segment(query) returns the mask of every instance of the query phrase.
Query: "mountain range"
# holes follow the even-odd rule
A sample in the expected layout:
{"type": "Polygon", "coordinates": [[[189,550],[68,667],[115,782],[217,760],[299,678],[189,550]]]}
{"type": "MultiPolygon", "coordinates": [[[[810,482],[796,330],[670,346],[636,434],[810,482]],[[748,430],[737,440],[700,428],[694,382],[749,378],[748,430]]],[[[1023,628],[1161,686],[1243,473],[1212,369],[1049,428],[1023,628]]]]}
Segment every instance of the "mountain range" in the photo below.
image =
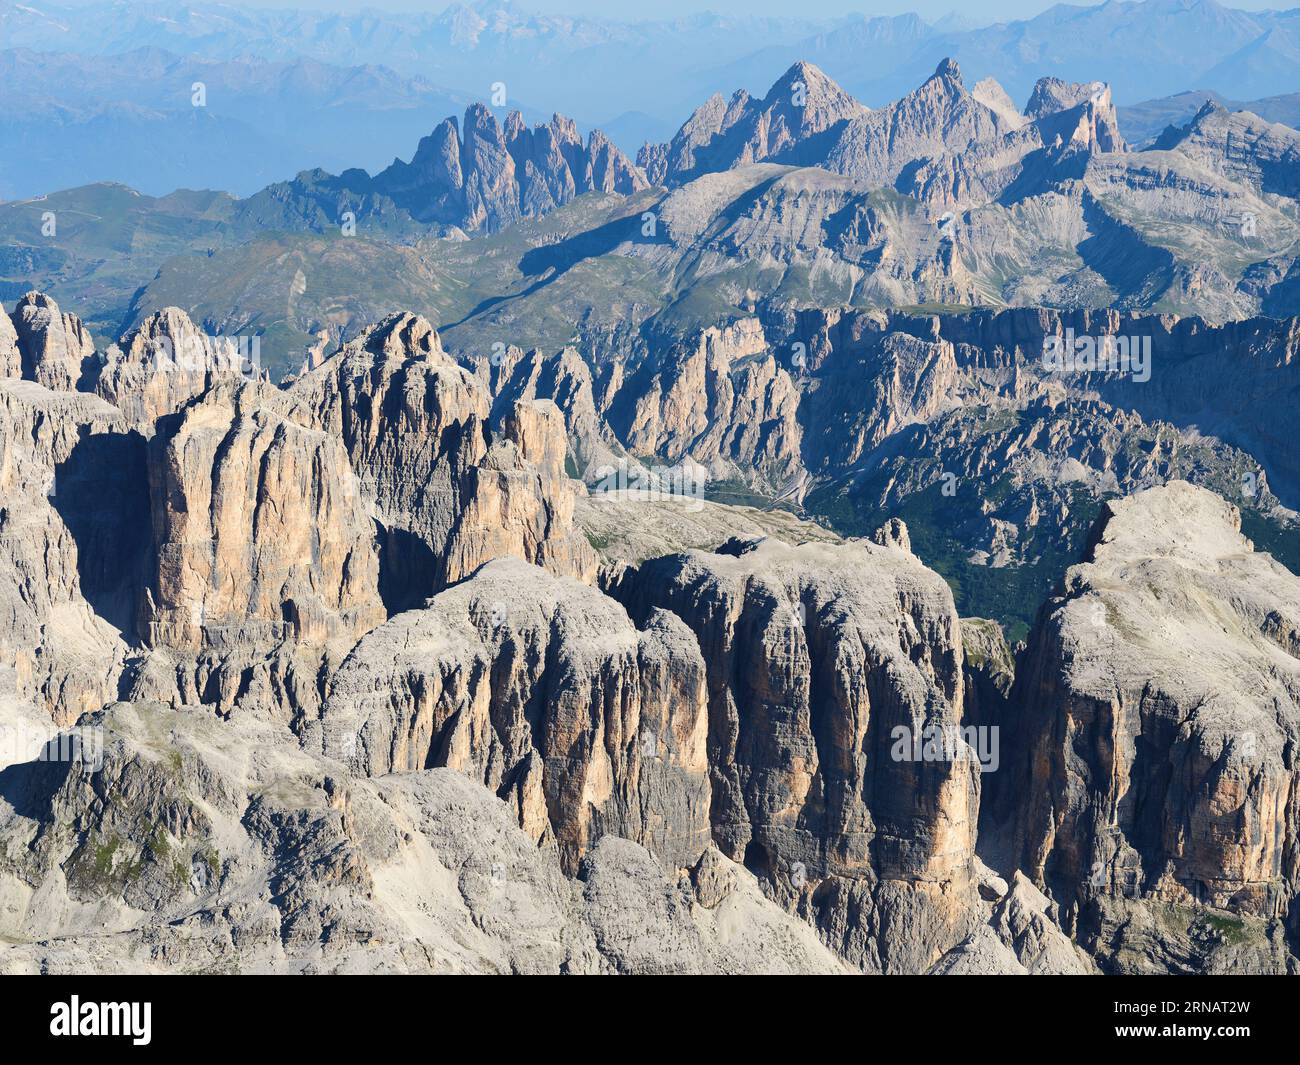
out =
{"type": "Polygon", "coordinates": [[[242,199],[214,194],[145,198],[98,186],[0,205],[9,261],[0,265],[0,293],[39,287],[78,305],[110,336],[171,303],[229,331],[273,332],[267,363],[279,373],[294,369],[321,333],[338,342],[403,305],[435,316],[453,345],[586,346],[591,357],[657,329],[680,336],[736,316],[810,306],[903,307],[1050,306],[1200,315],[1211,322],[1296,311],[1299,218],[1293,172],[1300,136],[1294,129],[1207,101],[1181,126],[1168,126],[1140,151],[1127,144],[1107,85],[1040,79],[1022,107],[991,78],[969,87],[957,63],[946,58],[920,86],[885,108],[868,109],[812,64],[796,62],[759,98],[740,90],[701,104],[668,142],[643,145],[634,163],[597,130],[586,137],[564,116],[530,126],[522,115],[476,104],[436,125],[409,157],[378,170],[306,171],[242,199]],[[56,235],[41,233],[47,210],[64,220],[56,235]],[[271,271],[249,285],[250,269],[271,271]],[[487,242],[462,248],[466,235],[487,242]]]}
{"type": "Polygon", "coordinates": [[[1245,13],[1190,0],[1054,8],[1031,20],[975,28],[903,17],[835,21],[702,17],[666,22],[536,16],[496,3],[407,16],[93,3],[39,8],[0,2],[0,80],[21,104],[0,121],[21,143],[7,174],[74,173],[76,143],[113,165],[113,143],[161,156],[147,187],[99,180],[0,203],[0,972],[1103,974],[1295,973],[1300,966],[1300,471],[1292,430],[1300,364],[1300,139],[1286,64],[1294,12],[1245,13]],[[591,118],[596,110],[646,137],[632,149],[591,118]],[[232,177],[228,189],[167,188],[192,173],[232,177]],[[519,99],[580,107],[538,114],[519,99]]]}
{"type": "MultiPolygon", "coordinates": [[[[0,968],[7,972],[714,972],[1008,974],[1288,972],[1296,959],[1295,772],[1288,756],[1300,721],[1300,580],[1243,535],[1241,509],[1176,477],[1104,502],[1016,651],[994,621],[960,614],[949,585],[915,555],[909,525],[893,517],[859,538],[745,506],[625,490],[591,492],[566,474],[572,416],[593,397],[580,359],[546,370],[518,361],[468,368],[450,357],[427,320],[396,313],[282,387],[271,386],[175,309],[156,313],[106,351],[45,294],[28,293],[0,321],[0,553],[7,630],[0,706],[7,738],[0,778],[0,968]]],[[[835,382],[816,403],[857,411],[862,440],[909,416],[898,387],[925,381],[932,410],[966,388],[940,374],[1013,384],[974,346],[841,320],[814,361],[835,382]],[[835,394],[867,367],[891,393],[876,407],[835,394]],[[937,361],[929,373],[903,370],[907,358],[937,361]]],[[[667,391],[639,390],[638,430],[699,451],[683,416],[734,453],[789,439],[759,414],[728,423],[722,392],[686,408],[667,391]]],[[[779,401],[770,356],[736,353],[730,376],[779,401]]],[[[716,360],[758,337],[753,326],[703,338],[704,379],[721,383],[716,360]]],[[[1079,469],[1129,468],[1106,449],[1073,447],[1079,469]]],[[[1144,450],[1151,464],[1179,455],[1177,435],[1160,429],[1144,450]]],[[[1232,356],[1235,371],[1290,391],[1273,367],[1232,356]]],[[[1135,424],[1079,394],[1060,405],[1135,424]]],[[[1017,332],[990,320],[982,344],[1017,332]]],[[[1027,435],[1048,444],[1067,420],[1027,435]]]]}
{"type": "Polygon", "coordinates": [[[7,104],[0,121],[0,198],[21,198],[96,181],[116,181],[158,196],[180,188],[217,188],[246,196],[284,175],[317,166],[382,166],[429,129],[430,116],[464,108],[473,97],[439,88],[420,77],[404,77],[383,66],[332,65],[308,59],[266,60],[248,56],[218,60],[176,54],[144,45],[110,56],[9,48],[0,52],[0,92],[7,104]]]}
{"type": "MultiPolygon", "coordinates": [[[[158,196],[178,188],[219,188],[242,195],[303,169],[381,168],[448,112],[504,91],[499,120],[516,108],[533,124],[558,109],[587,130],[598,128],[630,156],[646,141],[668,140],[684,114],[713,93],[763,89],[797,60],[810,61],[867,106],[881,107],[909,92],[946,56],[955,59],[973,82],[995,76],[1015,100],[1024,100],[1044,72],[1069,81],[1102,80],[1110,84],[1126,127],[1126,107],[1136,108],[1128,139],[1137,145],[1193,112],[1175,111],[1154,131],[1139,117],[1150,100],[1190,91],[1240,103],[1287,93],[1297,51],[1295,13],[1237,11],[1206,0],[1154,0],[1054,7],[1031,19],[971,28],[951,19],[931,24],[912,14],[827,20],[702,15],[665,21],[541,15],[494,0],[433,13],[371,11],[361,14],[245,8],[236,5],[96,2],[74,5],[2,2],[0,8],[0,90],[11,103],[0,123],[0,197],[17,198],[110,179],[158,196]],[[193,83],[204,80],[212,90],[202,115],[189,102],[193,83]],[[218,160],[204,157],[205,137],[226,145],[218,160]],[[154,145],[174,146],[160,159],[154,145]]],[[[1244,106],[1274,121],[1286,121],[1287,112],[1244,106]]]]}

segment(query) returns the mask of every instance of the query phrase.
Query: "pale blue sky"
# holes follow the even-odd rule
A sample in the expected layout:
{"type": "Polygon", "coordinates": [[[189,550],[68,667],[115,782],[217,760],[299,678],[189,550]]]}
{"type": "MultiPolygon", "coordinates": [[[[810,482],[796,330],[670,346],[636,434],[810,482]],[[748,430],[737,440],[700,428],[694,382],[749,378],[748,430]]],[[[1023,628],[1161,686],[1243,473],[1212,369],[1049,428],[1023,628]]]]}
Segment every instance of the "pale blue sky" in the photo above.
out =
{"type": "MultiPolygon", "coordinates": [[[[525,10],[578,14],[591,14],[630,20],[648,19],[707,11],[742,14],[783,15],[797,14],[810,17],[833,17],[851,13],[876,14],[896,14],[913,11],[933,21],[955,11],[967,18],[984,23],[1029,17],[1054,5],[1043,0],[979,0],[965,4],[951,0],[877,0],[871,3],[860,0],[687,0],[515,0],[525,10]]],[[[233,0],[238,3],[259,7],[352,11],[365,8],[381,8],[391,10],[440,10],[448,6],[447,0],[233,0]]],[[[1222,6],[1245,10],[1261,10],[1294,6],[1269,0],[1230,0],[1222,6]]],[[[1074,6],[1093,6],[1090,0],[1074,0],[1074,6]]]]}

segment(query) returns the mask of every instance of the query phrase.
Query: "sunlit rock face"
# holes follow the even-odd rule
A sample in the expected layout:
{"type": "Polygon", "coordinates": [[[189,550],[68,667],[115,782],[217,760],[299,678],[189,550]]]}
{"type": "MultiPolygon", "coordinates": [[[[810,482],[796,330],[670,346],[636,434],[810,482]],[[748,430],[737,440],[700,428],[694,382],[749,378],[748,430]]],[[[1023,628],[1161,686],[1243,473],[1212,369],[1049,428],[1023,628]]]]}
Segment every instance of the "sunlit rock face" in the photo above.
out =
{"type": "Polygon", "coordinates": [[[1021,763],[1010,768],[1019,798],[1009,795],[1024,869],[1062,903],[1085,945],[1099,949],[1118,970],[1149,971],[1173,965],[1190,969],[1284,968],[1281,928],[1293,919],[1300,812],[1292,753],[1300,730],[1300,580],[1241,536],[1238,509],[1211,493],[1178,481],[1109,504],[1085,561],[1069,570],[1062,595],[1046,603],[1018,673],[1014,695],[1021,763]],[[1197,923],[1216,914],[1232,934],[1197,942],[1197,923]]]}
{"type": "Polygon", "coordinates": [[[963,696],[961,632],[948,587],[907,550],[904,530],[875,543],[786,545],[774,540],[734,540],[713,553],[692,551],[643,563],[621,575],[613,591],[637,618],[662,608],[682,618],[698,638],[708,672],[713,834],[722,852],[760,872],[790,907],[808,906],[829,942],[863,967],[887,972],[925,969],[967,933],[973,910],[972,874],[980,769],[963,742],[948,757],[920,758],[899,738],[941,734],[960,725],[963,696]],[[907,931],[896,938],[878,931],[890,925],[907,931]]]}

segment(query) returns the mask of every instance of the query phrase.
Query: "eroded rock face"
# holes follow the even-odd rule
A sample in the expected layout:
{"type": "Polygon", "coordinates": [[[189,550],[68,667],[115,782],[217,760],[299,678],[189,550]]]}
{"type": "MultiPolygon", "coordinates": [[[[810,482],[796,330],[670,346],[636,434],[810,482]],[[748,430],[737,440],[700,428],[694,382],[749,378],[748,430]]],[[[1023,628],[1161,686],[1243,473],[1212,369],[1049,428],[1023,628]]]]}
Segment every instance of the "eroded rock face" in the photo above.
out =
{"type": "Polygon", "coordinates": [[[589,581],[595,578],[596,556],[574,522],[575,495],[582,489],[565,475],[567,444],[562,413],[550,401],[519,401],[504,415],[493,441],[477,463],[467,467],[460,481],[457,516],[444,557],[443,581],[450,582],[461,579],[492,558],[513,556],[531,560],[550,571],[589,581]]]}
{"type": "Polygon", "coordinates": [[[757,475],[772,485],[782,485],[799,472],[802,431],[798,416],[799,391],[787,369],[777,360],[757,319],[743,319],[726,327],[706,329],[680,348],[667,352],[662,360],[638,369],[607,402],[611,424],[630,453],[657,455],[674,464],[688,458],[708,468],[715,479],[757,475]]]}
{"type": "Polygon", "coordinates": [[[827,158],[828,168],[857,178],[871,186],[892,185],[909,163],[948,152],[958,152],[976,142],[992,140],[1012,129],[1012,123],[966,90],[956,61],[945,59],[926,82],[894,104],[850,121],[839,135],[827,158]]]}
{"type": "Polygon", "coordinates": [[[644,848],[607,836],[584,858],[582,883],[564,877],[554,847],[540,847],[518,827],[510,808],[462,774],[443,768],[371,779],[350,778],[341,764],[302,752],[277,726],[254,718],[223,722],[204,709],[118,702],[94,718],[103,730],[101,758],[86,762],[29,762],[0,772],[0,972],[436,972],[440,973],[845,972],[846,966],[818,942],[812,930],[765,899],[751,875],[710,850],[694,878],[668,873],[644,848]]]}
{"type": "Polygon", "coordinates": [[[1300,818],[1293,753],[1300,728],[1300,580],[1242,537],[1238,509],[1209,492],[1178,481],[1109,504],[1087,559],[1067,573],[1063,595],[1045,605],[1012,696],[1019,715],[1017,745],[1023,752],[1015,820],[1023,867],[1063,905],[1083,940],[1120,969],[1277,967],[1279,926],[1294,920],[1300,818]],[[1221,926],[1198,939],[1195,927],[1202,918],[1221,926]],[[1131,937],[1124,924],[1134,913],[1131,937]]]}
{"type": "Polygon", "coordinates": [[[252,355],[251,342],[210,336],[198,329],[184,312],[172,306],[156,312],[106,351],[95,382],[95,392],[120,409],[127,418],[143,432],[151,434],[157,419],[175,412],[215,382],[257,378],[259,369],[252,355]]]}
{"type": "MultiPolygon", "coordinates": [[[[29,292],[19,300],[10,316],[21,358],[22,377],[55,390],[67,391],[76,389],[83,376],[93,372],[96,363],[93,340],[83,324],[76,316],[62,313],[55,301],[42,293],[29,292]]],[[[0,335],[0,347],[5,346],[4,338],[0,335]]]]}
{"type": "Polygon", "coordinates": [[[623,573],[613,591],[638,619],[659,608],[678,614],[696,634],[708,669],[713,835],[722,852],[760,872],[789,905],[809,908],[824,937],[853,962],[880,972],[925,969],[966,933],[980,774],[963,743],[953,759],[905,762],[892,754],[901,728],[909,736],[960,725],[962,689],[960,630],[947,586],[900,546],[805,544],[797,548],[764,540],[730,542],[714,554],[695,551],[650,561],[623,573]]]}
{"type": "Polygon", "coordinates": [[[213,388],[163,425],[149,447],[149,470],[156,562],[143,607],[142,633],[147,644],[189,650],[273,646],[285,640],[316,645],[353,640],[384,619],[373,527],[343,446],[331,434],[307,428],[285,416],[281,396],[263,385],[221,386],[213,388]]]}
{"type": "MultiPolygon", "coordinates": [[[[813,312],[800,317],[803,363],[786,366],[755,319],[703,333],[670,358],[593,378],[577,355],[515,352],[473,374],[449,359],[427,321],[399,314],[283,389],[218,374],[154,380],[148,346],[198,334],[178,312],[155,315],[74,392],[10,375],[0,379],[0,728],[103,725],[109,732],[103,765],[31,764],[31,745],[0,764],[0,943],[0,968],[198,968],[234,964],[270,970],[674,971],[1091,972],[1072,935],[1112,971],[1279,971],[1293,965],[1299,817],[1292,754],[1300,727],[1300,581],[1249,546],[1233,507],[1182,483],[1113,502],[1084,563],[1073,568],[1016,662],[996,622],[957,618],[949,588],[911,553],[918,529],[890,519],[868,539],[788,545],[761,535],[837,539],[786,514],[659,500],[581,498],[569,462],[614,455],[616,423],[636,450],[785,484],[875,457],[896,485],[910,485],[899,439],[971,477],[1008,471],[1024,522],[988,508],[1007,560],[1025,556],[1015,530],[1066,522],[1044,484],[1065,481],[1070,460],[1109,490],[1130,490],[1160,464],[1226,452],[1159,429],[1143,457],[1144,417],[1110,404],[1140,394],[1121,380],[1048,381],[1033,364],[1044,337],[1070,324],[1099,334],[1133,330],[1133,318],[1040,311],[941,317],[813,312]],[[1003,728],[997,787],[988,789],[957,725],[1003,728]]],[[[1256,322],[1213,331],[1198,323],[1143,319],[1194,367],[1218,354],[1223,374],[1263,395],[1291,372],[1294,327],[1256,322]]],[[[0,362],[67,384],[72,362],[27,358],[23,332],[0,330],[0,362]]],[[[1154,377],[1141,403],[1184,419],[1199,409],[1187,385],[1154,377]]],[[[1280,424],[1264,420],[1260,446],[1282,455],[1280,424]]]]}
{"type": "MultiPolygon", "coordinates": [[[[513,554],[586,579],[594,577],[597,556],[572,521],[575,486],[566,476],[564,421],[551,403],[524,398],[505,406],[492,433],[486,389],[444,355],[430,325],[411,315],[399,315],[284,391],[248,376],[239,351],[201,333],[175,309],[158,313],[109,351],[92,385],[126,414],[100,400],[11,379],[6,387],[9,518],[17,595],[14,607],[14,690],[63,721],[73,706],[85,711],[107,699],[112,686],[136,699],[269,709],[283,721],[316,716],[328,674],[358,637],[400,606],[413,604],[500,554],[513,554]],[[91,649],[93,681],[58,664],[59,632],[91,649]],[[146,650],[128,656],[113,627],[146,650]],[[66,489],[62,501],[53,498],[56,480],[66,489]]],[[[35,296],[26,302],[31,317],[48,302],[35,296]]]]}
{"type": "Polygon", "coordinates": [[[512,803],[523,829],[537,841],[554,841],[569,872],[602,834],[611,833],[645,844],[674,869],[693,866],[709,843],[709,786],[705,739],[708,721],[703,662],[691,632],[673,616],[658,611],[639,632],[620,605],[596,590],[516,560],[498,559],[419,609],[400,614],[361,640],[332,679],[317,736],[325,751],[372,775],[444,765],[460,770],[512,803]]]}
{"type": "Polygon", "coordinates": [[[387,598],[397,607],[411,605],[433,593],[457,513],[461,472],[484,454],[488,403],[477,382],[443,353],[437,334],[425,320],[412,314],[392,317],[295,382],[290,389],[299,420],[340,440],[382,528],[387,598]]]}
{"type": "Polygon", "coordinates": [[[114,694],[114,678],[126,649],[119,630],[130,625],[130,584],[141,575],[135,566],[143,541],[143,441],[129,437],[119,412],[94,396],[51,390],[33,381],[0,380],[0,638],[0,698],[19,720],[0,720],[4,726],[66,725],[101,705],[114,694]]]}
{"type": "Polygon", "coordinates": [[[477,371],[492,396],[493,422],[498,423],[515,404],[522,400],[550,400],[563,414],[569,452],[579,473],[590,477],[590,471],[616,464],[625,451],[599,415],[592,369],[577,350],[567,347],[549,356],[536,349],[526,352],[509,345],[500,358],[487,357],[478,364],[477,371]]]}
{"type": "Polygon", "coordinates": [[[0,377],[9,378],[22,378],[22,358],[18,343],[18,336],[8,314],[0,304],[0,377]]]}
{"type": "Polygon", "coordinates": [[[1063,933],[1058,924],[1057,907],[1019,871],[1014,872],[1011,884],[976,861],[980,896],[990,911],[987,920],[929,970],[930,975],[1094,975],[1097,971],[1092,959],[1063,933]]]}
{"type": "Polygon", "coordinates": [[[448,358],[428,321],[408,313],[392,317],[295,382],[290,390],[296,418],[341,439],[384,532],[385,569],[391,574],[385,596],[395,609],[412,605],[499,555],[513,555],[580,579],[591,579],[597,566],[593,551],[572,523],[575,486],[564,473],[567,445],[563,418],[551,403],[521,397],[500,412],[495,431],[489,429],[490,397],[482,382],[448,358]]]}

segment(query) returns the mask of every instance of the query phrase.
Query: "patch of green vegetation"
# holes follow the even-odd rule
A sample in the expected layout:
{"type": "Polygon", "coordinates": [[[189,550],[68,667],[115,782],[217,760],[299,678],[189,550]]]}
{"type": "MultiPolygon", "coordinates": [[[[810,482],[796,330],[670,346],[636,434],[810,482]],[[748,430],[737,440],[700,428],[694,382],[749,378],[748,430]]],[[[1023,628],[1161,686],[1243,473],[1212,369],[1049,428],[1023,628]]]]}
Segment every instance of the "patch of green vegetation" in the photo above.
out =
{"type": "Polygon", "coordinates": [[[771,497],[756,490],[740,479],[728,478],[708,482],[705,487],[705,500],[736,506],[743,506],[763,510],[780,510],[797,515],[799,510],[785,502],[774,502],[771,497]]]}
{"type": "Polygon", "coordinates": [[[139,857],[133,860],[126,856],[123,839],[114,834],[103,836],[92,834],[74,853],[65,871],[69,885],[84,896],[101,897],[120,894],[128,884],[139,875],[141,864],[139,857]]]}
{"type": "Polygon", "coordinates": [[[707,483],[705,490],[705,499],[715,502],[761,508],[771,502],[767,497],[755,491],[742,480],[731,478],[731,479],[711,481],[707,483]]]}
{"type": "Polygon", "coordinates": [[[85,321],[100,341],[116,339],[120,323],[128,316],[131,296],[151,279],[169,257],[190,252],[203,253],[242,239],[229,224],[236,200],[225,193],[181,191],[162,197],[144,196],[120,184],[106,183],[65,190],[45,196],[0,204],[0,245],[8,249],[0,258],[0,298],[11,300],[31,289],[43,290],[85,321]],[[57,234],[48,237],[41,232],[44,211],[55,211],[58,221],[57,234]]]}
{"type": "Polygon", "coordinates": [[[950,304],[939,302],[929,302],[917,304],[899,306],[898,310],[904,314],[920,316],[956,316],[968,314],[978,309],[975,305],[967,304],[950,304]]]}
{"type": "MultiPolygon", "coordinates": [[[[137,851],[119,835],[92,832],[75,851],[66,868],[67,881],[81,896],[102,897],[118,895],[152,869],[162,876],[171,890],[178,893],[184,891],[189,881],[190,871],[185,852],[177,850],[170,835],[162,824],[145,819],[140,822],[138,835],[131,833],[133,839],[143,838],[137,851]]],[[[215,874],[219,871],[219,854],[207,846],[198,852],[215,874]]]]}
{"type": "Polygon", "coordinates": [[[1262,942],[1267,940],[1266,924],[1259,920],[1238,915],[1227,911],[1170,903],[1158,910],[1160,922],[1166,930],[1179,937],[1187,936],[1204,944],[1206,940],[1230,947],[1239,947],[1262,942]]]}
{"type": "MultiPolygon", "coordinates": [[[[1039,606],[1050,595],[1068,567],[1078,561],[1092,525],[1104,501],[1081,488],[1072,492],[1070,507],[1073,518],[1063,543],[1053,542],[1044,536],[1037,537],[1027,555],[1036,559],[1032,564],[995,567],[972,562],[970,548],[960,540],[958,531],[979,507],[960,496],[944,497],[939,481],[891,507],[879,509],[867,502],[874,494],[861,486],[827,485],[812,492],[806,501],[806,508],[844,536],[866,536],[895,516],[907,524],[914,554],[948,581],[960,616],[990,618],[1002,625],[1009,643],[1025,640],[1039,606]]],[[[997,504],[1012,491],[1007,477],[981,490],[977,500],[997,504]]]]}
{"type": "Polygon", "coordinates": [[[93,874],[98,878],[105,878],[111,872],[113,865],[113,858],[122,841],[117,837],[113,836],[103,843],[93,848],[93,874]]]}
{"type": "Polygon", "coordinates": [[[1250,930],[1245,920],[1234,915],[1208,914],[1203,917],[1204,924],[1214,930],[1230,945],[1240,945],[1248,941],[1251,937],[1250,930]]]}

